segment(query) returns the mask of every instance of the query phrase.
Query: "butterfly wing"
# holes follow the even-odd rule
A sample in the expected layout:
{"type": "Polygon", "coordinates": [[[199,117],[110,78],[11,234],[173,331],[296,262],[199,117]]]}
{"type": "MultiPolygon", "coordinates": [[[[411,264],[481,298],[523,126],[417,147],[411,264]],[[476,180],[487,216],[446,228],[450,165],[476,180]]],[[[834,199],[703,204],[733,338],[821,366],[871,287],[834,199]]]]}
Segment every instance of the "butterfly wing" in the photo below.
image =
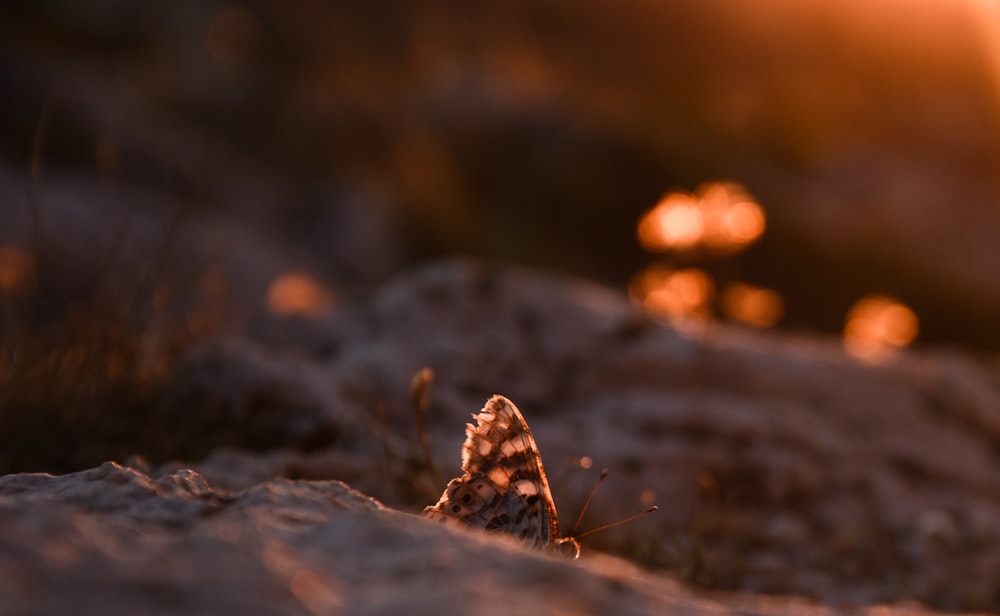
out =
{"type": "Polygon", "coordinates": [[[477,425],[467,424],[462,460],[463,475],[450,481],[437,504],[424,509],[425,516],[446,521],[456,520],[470,526],[512,534],[536,547],[546,548],[560,542],[558,517],[536,443],[521,413],[509,399],[494,394],[475,417],[477,425]]]}

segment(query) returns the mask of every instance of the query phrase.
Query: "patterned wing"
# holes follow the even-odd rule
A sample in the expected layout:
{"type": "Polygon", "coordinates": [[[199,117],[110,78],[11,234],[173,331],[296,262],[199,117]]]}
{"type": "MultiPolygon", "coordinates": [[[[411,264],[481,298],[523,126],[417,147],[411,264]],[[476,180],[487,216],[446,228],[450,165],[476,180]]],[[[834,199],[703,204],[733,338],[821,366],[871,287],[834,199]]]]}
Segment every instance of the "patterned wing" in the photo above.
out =
{"type": "Polygon", "coordinates": [[[424,515],[444,521],[458,521],[472,527],[511,534],[536,547],[549,548],[569,541],[560,538],[557,513],[536,443],[521,413],[510,400],[500,395],[493,395],[478,414],[474,415],[477,425],[467,424],[462,460],[463,475],[450,481],[437,504],[425,508],[424,515]]]}

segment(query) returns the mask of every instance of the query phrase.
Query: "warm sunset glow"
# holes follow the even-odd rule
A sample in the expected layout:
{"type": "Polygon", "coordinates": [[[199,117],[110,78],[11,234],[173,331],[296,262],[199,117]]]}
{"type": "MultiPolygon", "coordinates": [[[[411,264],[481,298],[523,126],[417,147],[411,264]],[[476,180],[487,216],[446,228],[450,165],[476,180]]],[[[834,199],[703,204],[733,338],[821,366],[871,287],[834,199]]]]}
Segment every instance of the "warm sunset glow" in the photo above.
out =
{"type": "Polygon", "coordinates": [[[722,296],[722,309],[728,317],[756,327],[770,327],[775,325],[782,317],[784,313],[784,305],[781,297],[776,291],[743,283],[731,283],[725,287],[722,296]]]}
{"type": "MultiPolygon", "coordinates": [[[[291,576],[289,580],[292,593],[309,612],[315,614],[327,614],[341,612],[344,606],[344,597],[341,586],[342,582],[330,575],[300,567],[291,576]]],[[[294,562],[290,557],[280,564],[286,567],[294,562]]]]}
{"type": "Polygon", "coordinates": [[[332,308],[334,300],[333,293],[324,285],[312,277],[301,273],[292,272],[281,275],[271,283],[267,295],[268,307],[273,313],[285,316],[297,315],[304,316],[316,316],[326,313],[332,308]]]}
{"type": "Polygon", "coordinates": [[[977,27],[983,50],[987,63],[991,69],[996,103],[1000,109],[1000,3],[995,0],[970,0],[969,7],[973,16],[973,20],[977,27]]]}
{"type": "Polygon", "coordinates": [[[0,292],[4,295],[19,295],[25,293],[31,285],[34,269],[33,264],[34,260],[28,252],[19,247],[11,245],[0,246],[0,292]]]}
{"type": "Polygon", "coordinates": [[[710,277],[703,271],[696,269],[674,270],[661,266],[653,266],[638,273],[630,283],[630,295],[633,301],[652,316],[664,318],[673,322],[708,319],[709,314],[708,305],[714,291],[714,286],[710,277]]]}
{"type": "Polygon", "coordinates": [[[694,194],[670,193],[641,217],[637,231],[640,244],[648,251],[655,252],[690,249],[700,245],[722,252],[735,252],[754,242],[764,233],[765,217],[761,207],[751,199],[742,186],[729,182],[703,184],[694,194]]]}
{"type": "Polygon", "coordinates": [[[918,333],[918,318],[911,309],[895,300],[884,296],[870,296],[858,301],[849,311],[845,325],[843,343],[848,353],[860,359],[871,361],[879,361],[891,355],[893,350],[909,345],[918,333]]]}

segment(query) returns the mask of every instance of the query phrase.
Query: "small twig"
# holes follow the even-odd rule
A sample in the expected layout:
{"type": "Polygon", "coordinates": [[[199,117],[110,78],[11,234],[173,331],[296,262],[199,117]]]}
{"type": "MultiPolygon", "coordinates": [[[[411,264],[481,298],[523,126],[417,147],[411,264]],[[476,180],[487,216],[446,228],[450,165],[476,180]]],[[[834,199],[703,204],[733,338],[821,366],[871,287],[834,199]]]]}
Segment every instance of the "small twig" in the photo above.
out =
{"type": "Polygon", "coordinates": [[[430,473],[436,486],[444,485],[443,478],[435,462],[431,445],[425,421],[430,402],[430,391],[434,378],[434,371],[428,367],[424,367],[413,376],[410,383],[410,400],[414,415],[418,440],[424,458],[424,462],[430,473]]]}
{"type": "Polygon", "coordinates": [[[33,291],[37,289],[41,276],[40,240],[41,236],[40,223],[40,187],[44,168],[43,164],[45,147],[51,122],[53,94],[50,90],[44,101],[38,117],[29,157],[30,176],[31,180],[28,189],[28,205],[29,209],[28,226],[28,234],[31,245],[31,253],[34,260],[31,285],[33,291]]]}

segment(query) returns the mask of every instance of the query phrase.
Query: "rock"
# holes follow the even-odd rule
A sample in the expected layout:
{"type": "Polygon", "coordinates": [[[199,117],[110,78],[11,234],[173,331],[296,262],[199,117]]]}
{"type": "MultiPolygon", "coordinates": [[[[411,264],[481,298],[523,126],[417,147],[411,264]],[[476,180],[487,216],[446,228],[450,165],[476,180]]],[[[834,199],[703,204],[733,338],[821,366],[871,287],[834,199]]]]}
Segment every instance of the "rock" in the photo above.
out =
{"type": "MultiPolygon", "coordinates": [[[[518,404],[535,434],[566,531],[580,510],[598,472],[580,470],[582,458],[612,471],[586,517],[584,529],[614,521],[658,503],[659,513],[584,539],[584,550],[609,551],[709,587],[802,595],[828,602],[870,604],[916,599],[942,609],[994,609],[997,594],[993,577],[959,575],[967,565],[983,571],[998,570],[1000,552],[992,538],[1000,534],[1000,481],[994,472],[1000,423],[1000,384],[988,364],[947,352],[903,353],[890,363],[874,367],[851,360],[834,341],[753,333],[719,326],[692,338],[655,325],[634,313],[625,298],[587,282],[516,268],[451,259],[403,273],[366,303],[345,307],[330,336],[338,341],[332,354],[304,361],[301,368],[281,368],[284,391],[324,391],[314,409],[331,426],[351,426],[350,435],[310,452],[289,450],[280,430],[274,431],[273,449],[256,457],[227,449],[193,465],[222,485],[240,489],[273,476],[341,479],[391,505],[414,512],[435,501],[448,478],[457,475],[464,424],[492,393],[504,393],[518,404]],[[410,376],[423,365],[436,371],[427,426],[438,476],[421,456],[406,392],[410,376]]],[[[277,427],[283,413],[294,419],[302,409],[277,405],[258,421],[277,427]]],[[[277,366],[287,360],[263,348],[242,355],[277,366]]],[[[205,412],[205,404],[191,403],[186,412],[205,412]]],[[[231,381],[208,380],[224,390],[231,381]]]]}
{"type": "MultiPolygon", "coordinates": [[[[234,492],[214,488],[193,470],[183,470],[155,478],[137,470],[109,463],[95,469],[58,477],[39,474],[0,477],[0,604],[8,614],[183,614],[244,615],[359,613],[443,613],[460,606],[464,614],[518,613],[723,614],[732,612],[725,604],[702,597],[670,580],[644,572],[618,559],[598,555],[573,561],[545,555],[498,536],[446,527],[426,519],[391,510],[340,482],[273,480],[234,492]]],[[[743,597],[741,614],[809,613],[830,615],[837,612],[801,601],[743,597]]],[[[903,613],[886,607],[881,614],[903,613]]]]}

